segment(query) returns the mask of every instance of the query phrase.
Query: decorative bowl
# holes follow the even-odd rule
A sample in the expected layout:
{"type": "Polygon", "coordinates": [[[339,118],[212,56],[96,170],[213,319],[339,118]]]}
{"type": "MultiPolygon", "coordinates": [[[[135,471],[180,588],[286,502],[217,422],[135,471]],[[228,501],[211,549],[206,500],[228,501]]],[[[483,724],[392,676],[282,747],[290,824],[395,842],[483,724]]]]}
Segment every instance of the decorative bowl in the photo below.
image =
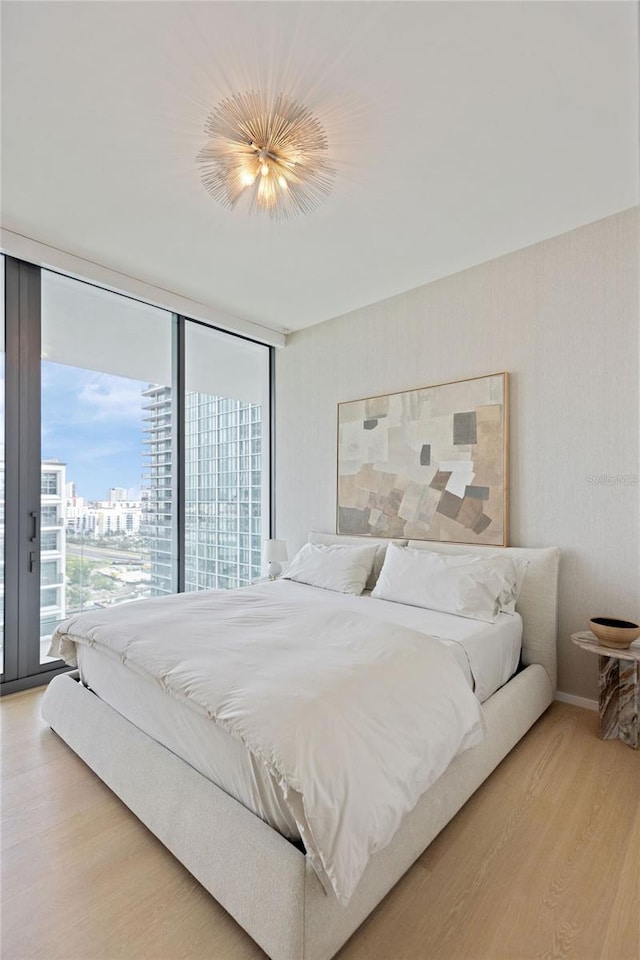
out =
{"type": "Polygon", "coordinates": [[[640,625],[627,621],[601,617],[591,618],[589,624],[592,632],[603,645],[610,647],[622,649],[628,648],[634,640],[640,637],[640,625]]]}

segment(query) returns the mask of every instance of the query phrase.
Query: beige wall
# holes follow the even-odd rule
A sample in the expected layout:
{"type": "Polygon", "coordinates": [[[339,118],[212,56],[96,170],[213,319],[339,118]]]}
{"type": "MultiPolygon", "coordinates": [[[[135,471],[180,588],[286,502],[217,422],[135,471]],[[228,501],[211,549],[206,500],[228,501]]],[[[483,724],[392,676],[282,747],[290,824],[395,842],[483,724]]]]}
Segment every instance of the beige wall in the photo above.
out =
{"type": "Polygon", "coordinates": [[[637,620],[640,615],[639,507],[638,209],[633,209],[294,334],[277,357],[276,423],[277,535],[288,540],[290,553],[301,545],[309,529],[335,531],[336,405],[341,401],[507,370],[511,376],[511,545],[557,545],[562,549],[559,642],[559,689],[591,700],[597,696],[597,659],[572,646],[569,633],[584,628],[590,615],[609,615],[637,620]],[[608,483],[593,482],[593,478],[611,478],[608,483]]]}

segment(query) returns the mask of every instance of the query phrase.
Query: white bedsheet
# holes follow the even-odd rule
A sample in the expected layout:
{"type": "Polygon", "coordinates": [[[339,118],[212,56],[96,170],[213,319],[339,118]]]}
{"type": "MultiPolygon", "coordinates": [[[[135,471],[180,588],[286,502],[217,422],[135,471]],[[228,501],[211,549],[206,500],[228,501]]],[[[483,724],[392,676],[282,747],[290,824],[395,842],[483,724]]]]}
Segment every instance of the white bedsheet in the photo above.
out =
{"type": "Polygon", "coordinates": [[[360,596],[342,594],[286,580],[277,580],[256,585],[251,590],[261,590],[286,601],[324,604],[330,607],[363,612],[387,622],[399,624],[444,641],[465,673],[481,704],[512,677],[518,667],[522,638],[522,620],[519,614],[512,615],[500,614],[494,624],[398,603],[372,598],[368,592],[360,596]]]}
{"type": "Polygon", "coordinates": [[[441,643],[425,642],[425,635],[364,613],[318,604],[285,601],[274,590],[249,590],[180,595],[81,614],[65,622],[53,637],[52,652],[74,663],[76,644],[99,648],[238,738],[278,781],[321,882],[345,905],[350,899],[371,855],[388,844],[404,816],[458,754],[481,741],[483,721],[481,708],[454,659],[441,643]]]}

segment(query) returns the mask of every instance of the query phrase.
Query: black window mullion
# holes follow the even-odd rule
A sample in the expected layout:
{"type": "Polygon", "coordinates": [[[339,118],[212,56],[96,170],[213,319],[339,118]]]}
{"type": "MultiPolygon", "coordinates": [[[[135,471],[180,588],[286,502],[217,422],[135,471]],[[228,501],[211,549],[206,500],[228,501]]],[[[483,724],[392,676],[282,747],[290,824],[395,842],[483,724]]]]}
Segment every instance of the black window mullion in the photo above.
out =
{"type": "Polygon", "coordinates": [[[269,514],[268,537],[273,539],[276,535],[276,495],[275,472],[276,417],[275,400],[275,376],[276,354],[275,348],[270,345],[269,349],[269,420],[268,437],[269,455],[269,514]]]}
{"type": "Polygon", "coordinates": [[[5,256],[5,476],[5,520],[4,639],[4,659],[3,682],[15,680],[18,676],[18,635],[19,627],[18,582],[19,518],[21,506],[20,501],[20,475],[19,452],[20,422],[20,330],[19,325],[20,273],[20,262],[5,256]]]}
{"type": "Polygon", "coordinates": [[[185,410],[185,317],[174,314],[172,334],[172,439],[171,450],[172,472],[171,476],[172,498],[171,510],[172,522],[172,584],[174,592],[184,592],[185,588],[185,410]]]}
{"type": "Polygon", "coordinates": [[[5,611],[8,650],[16,646],[14,665],[18,670],[12,678],[5,674],[7,680],[31,675],[50,670],[54,664],[40,665],[40,560],[41,410],[41,297],[40,268],[28,263],[7,257],[6,272],[6,330],[7,334],[6,419],[6,558],[5,611]]]}

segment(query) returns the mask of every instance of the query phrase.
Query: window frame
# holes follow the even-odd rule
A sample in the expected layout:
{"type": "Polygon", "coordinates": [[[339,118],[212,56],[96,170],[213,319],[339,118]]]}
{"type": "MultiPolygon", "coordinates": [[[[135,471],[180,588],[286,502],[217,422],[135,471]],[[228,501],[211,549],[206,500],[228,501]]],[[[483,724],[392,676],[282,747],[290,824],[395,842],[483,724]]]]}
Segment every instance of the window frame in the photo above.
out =
{"type": "MultiPolygon", "coordinates": [[[[40,664],[40,600],[42,591],[56,589],[56,584],[40,584],[41,542],[41,523],[56,530],[66,522],[57,510],[54,520],[40,498],[53,494],[43,489],[45,473],[41,467],[41,337],[42,321],[41,282],[43,267],[5,254],[5,506],[5,557],[4,668],[0,678],[0,696],[47,682],[54,676],[70,669],[59,660],[40,664]]],[[[172,420],[170,437],[178,467],[172,472],[171,487],[172,506],[171,527],[172,542],[171,573],[174,592],[183,592],[185,588],[186,553],[185,534],[186,467],[185,448],[185,332],[187,323],[197,324],[267,349],[268,393],[269,406],[266,428],[269,446],[268,501],[265,535],[270,538],[275,526],[275,348],[234,331],[225,330],[187,315],[172,313],[172,420]]],[[[72,277],[76,281],[145,304],[141,298],[117,293],[88,280],[72,277]]],[[[48,272],[66,276],[64,272],[47,268],[48,272]]],[[[251,435],[251,423],[246,420],[247,436],[251,435]]],[[[44,562],[56,562],[45,555],[44,562]]]]}

